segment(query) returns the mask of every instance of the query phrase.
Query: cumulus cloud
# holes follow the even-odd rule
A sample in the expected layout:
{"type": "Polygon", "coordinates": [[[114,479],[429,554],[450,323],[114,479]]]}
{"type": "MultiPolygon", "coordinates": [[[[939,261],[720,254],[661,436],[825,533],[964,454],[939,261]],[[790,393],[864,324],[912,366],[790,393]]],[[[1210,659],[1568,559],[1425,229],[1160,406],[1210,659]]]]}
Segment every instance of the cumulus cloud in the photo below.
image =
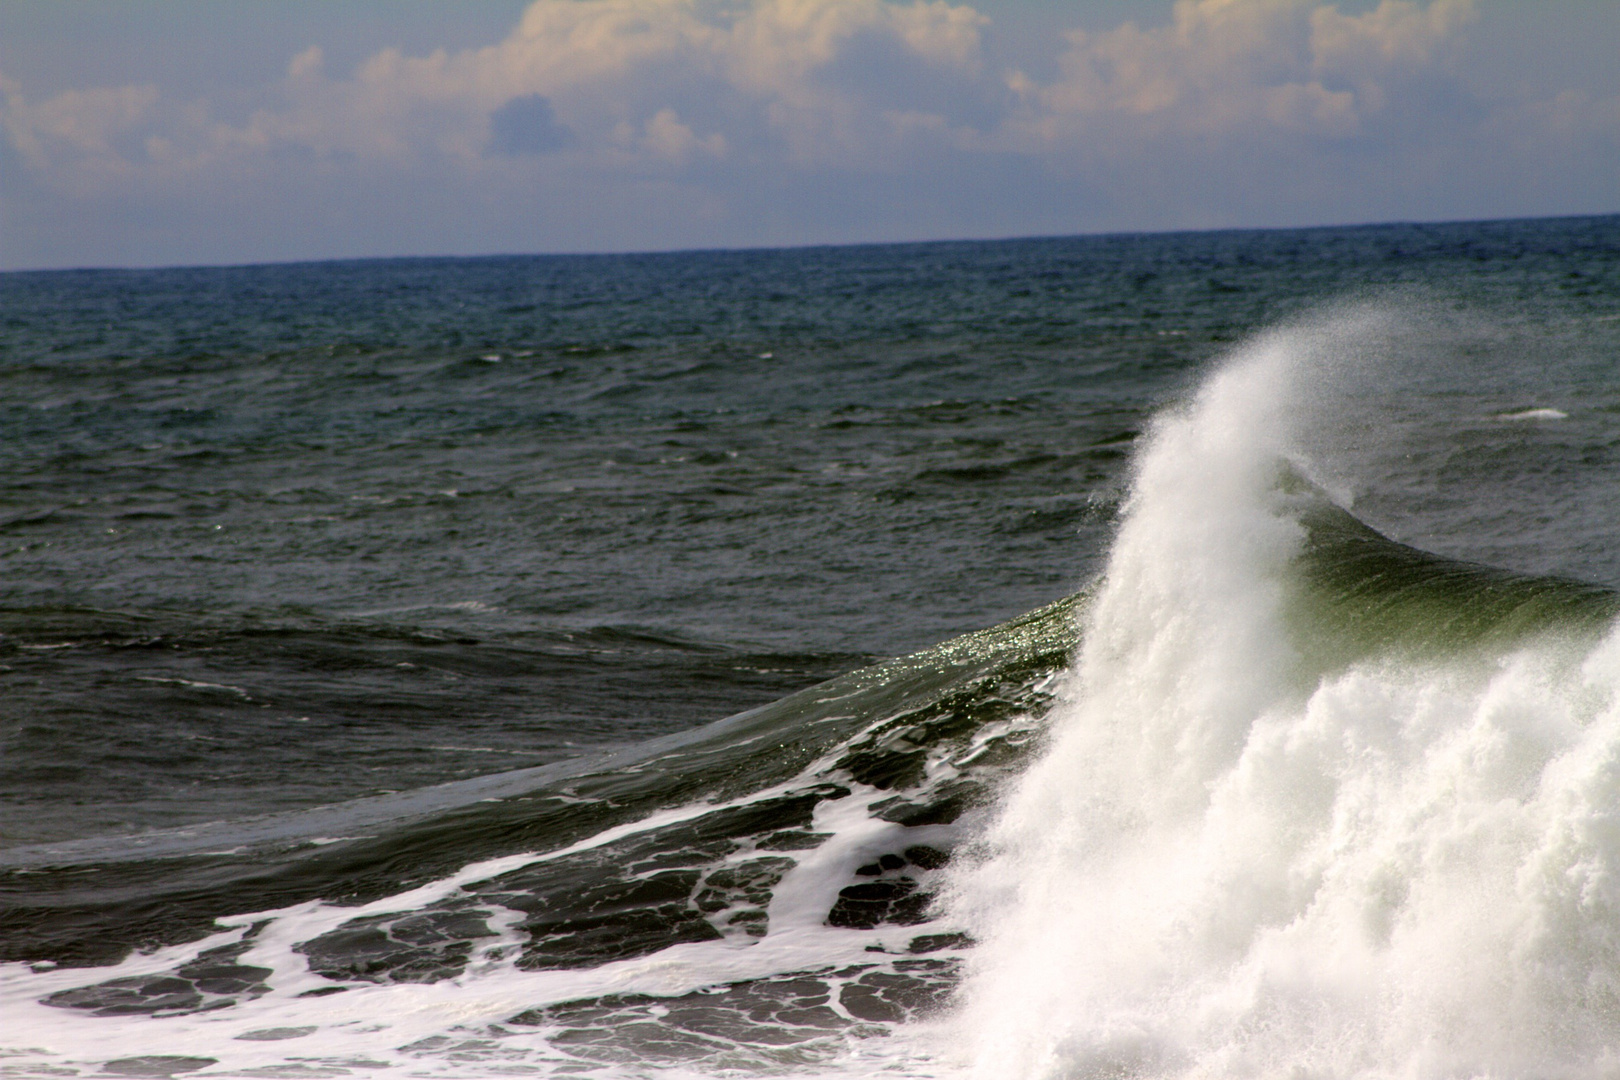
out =
{"type": "Polygon", "coordinates": [[[129,149],[126,138],[147,120],[158,100],[158,90],[150,85],[68,90],[37,104],[29,104],[17,83],[0,75],[0,93],[5,98],[0,120],[8,137],[29,165],[40,169],[66,157],[78,158],[91,157],[107,162],[119,161],[129,149]]]}
{"type": "Polygon", "coordinates": [[[987,20],[968,7],[937,0],[765,0],[748,8],[672,0],[536,0],[507,39],[486,48],[414,57],[384,48],[343,79],[329,76],[318,46],[293,57],[273,102],[236,127],[213,122],[203,113],[154,115],[155,90],[126,87],[78,92],[32,107],[13,94],[6,111],[7,130],[35,167],[63,163],[48,143],[66,140],[79,152],[116,155],[109,134],[145,127],[162,141],[166,162],[199,165],[212,158],[296,147],[320,156],[404,157],[433,153],[473,163],[489,150],[508,155],[576,148],[599,151],[618,164],[629,149],[661,161],[689,159],[696,151],[716,157],[736,142],[801,160],[856,159],[862,151],[880,150],[902,116],[928,113],[933,102],[963,112],[963,100],[982,96],[981,32],[987,20]]]}
{"type": "MultiPolygon", "coordinates": [[[[515,102],[543,100],[551,115],[546,129],[576,133],[578,146],[623,154],[626,125],[644,134],[637,144],[653,159],[686,159],[694,149],[717,155],[729,142],[770,143],[810,159],[862,147],[883,136],[884,105],[899,72],[925,70],[968,87],[978,80],[980,16],[965,7],[921,0],[906,6],[875,0],[768,0],[744,9],[670,0],[536,0],[507,39],[484,49],[410,57],[391,49],[378,52],[348,80],[328,81],[318,71],[318,60],[296,59],[288,73],[291,108],[256,118],[255,126],[271,137],[304,143],[326,152],[392,153],[411,146],[474,159],[480,152],[481,119],[515,102]],[[852,81],[838,65],[864,54],[874,61],[865,78],[852,81]]],[[[513,113],[492,121],[491,136],[500,147],[511,143],[513,113]]],[[[566,140],[545,139],[554,150],[566,140]]]]}
{"type": "Polygon", "coordinates": [[[1312,0],[1177,0],[1170,25],[1144,30],[1130,23],[1103,34],[1071,33],[1058,80],[1041,87],[1015,71],[1009,80],[1032,104],[1030,129],[1049,139],[1071,138],[1105,120],[1136,135],[1229,135],[1274,131],[1342,138],[1359,134],[1367,120],[1384,109],[1395,92],[1414,75],[1425,73],[1475,14],[1470,0],[1433,0],[1426,8],[1408,0],[1385,0],[1373,11],[1353,16],[1312,0]]]}
{"type": "Polygon", "coordinates": [[[726,141],[723,135],[716,133],[701,139],[684,123],[673,109],[663,108],[646,122],[643,143],[650,152],[669,161],[680,163],[696,152],[705,152],[718,158],[726,153],[726,141]]]}

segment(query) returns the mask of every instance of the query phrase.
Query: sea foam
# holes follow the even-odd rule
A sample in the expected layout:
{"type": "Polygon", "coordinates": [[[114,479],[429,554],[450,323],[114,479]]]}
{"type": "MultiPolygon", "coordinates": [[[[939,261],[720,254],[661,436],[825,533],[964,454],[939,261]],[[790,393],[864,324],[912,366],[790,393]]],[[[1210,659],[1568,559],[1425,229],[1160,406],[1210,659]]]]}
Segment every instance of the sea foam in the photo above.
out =
{"type": "Polygon", "coordinates": [[[1347,662],[1316,661],[1291,612],[1310,601],[1292,570],[1306,536],[1280,473],[1312,470],[1298,448],[1336,406],[1337,389],[1389,326],[1366,310],[1271,333],[1228,361],[1185,406],[1162,415],[1147,438],[1121,525],[1042,757],[1010,789],[974,863],[956,873],[954,911],[979,939],[954,1025],[963,1067],[982,1078],[1613,1076],[1620,1058],[1620,636],[1544,627],[1506,642],[1436,651],[1387,643],[1347,662]]]}

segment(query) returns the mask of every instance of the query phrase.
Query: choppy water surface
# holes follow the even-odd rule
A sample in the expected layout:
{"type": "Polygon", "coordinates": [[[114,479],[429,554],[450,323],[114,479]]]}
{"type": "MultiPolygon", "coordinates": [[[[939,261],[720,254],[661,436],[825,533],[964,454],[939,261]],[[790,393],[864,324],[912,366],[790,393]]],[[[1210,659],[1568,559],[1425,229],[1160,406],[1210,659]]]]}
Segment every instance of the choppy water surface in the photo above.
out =
{"type": "Polygon", "coordinates": [[[941,1076],[1603,1075],[1616,1061],[1620,844],[1606,824],[1620,795],[1620,669],[1612,630],[1620,572],[1620,218],[623,257],[443,260],[0,276],[0,675],[1,1067],[19,1075],[700,1075],[790,1071],[941,1076]]]}

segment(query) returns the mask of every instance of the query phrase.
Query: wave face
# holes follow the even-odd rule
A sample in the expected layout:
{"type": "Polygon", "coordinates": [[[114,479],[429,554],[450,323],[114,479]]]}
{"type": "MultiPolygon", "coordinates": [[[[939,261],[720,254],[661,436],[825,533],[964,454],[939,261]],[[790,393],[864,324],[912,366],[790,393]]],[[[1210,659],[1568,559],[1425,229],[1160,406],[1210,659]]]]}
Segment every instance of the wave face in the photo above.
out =
{"type": "Polygon", "coordinates": [[[1620,644],[1613,593],[1573,582],[1525,577],[1439,558],[1386,540],[1325,500],[1303,448],[1349,399],[1358,355],[1388,330],[1366,310],[1268,334],[1216,373],[1186,406],[1161,416],[1149,434],[1099,592],[1084,614],[1082,642],[1051,717],[1050,748],[1013,786],[974,862],[956,873],[953,911],[976,939],[957,1027],[963,1057],[981,1077],[1410,1076],[1608,1076],[1620,1065],[1620,644]]]}

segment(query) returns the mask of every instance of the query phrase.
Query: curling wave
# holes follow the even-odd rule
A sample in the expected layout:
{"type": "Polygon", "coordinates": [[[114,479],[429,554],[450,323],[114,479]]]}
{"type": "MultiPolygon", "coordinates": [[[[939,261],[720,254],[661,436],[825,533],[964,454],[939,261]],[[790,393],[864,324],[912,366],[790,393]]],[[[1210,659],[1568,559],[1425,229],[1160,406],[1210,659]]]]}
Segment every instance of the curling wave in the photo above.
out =
{"type": "Polygon", "coordinates": [[[1407,1076],[1600,1076],[1618,1066],[1620,1001],[1620,648],[1613,591],[1441,559],[1384,538],[1329,501],[1313,482],[1305,436],[1335,402],[1323,389],[1368,333],[1364,315],[1270,334],[1220,370],[1187,406],[1163,415],[1148,438],[1103,582],[1083,618],[1083,641],[1050,718],[1050,748],[1013,786],[975,860],[956,875],[954,913],[982,943],[970,959],[958,1028],[963,1058],[983,1077],[1407,1076]]]}

